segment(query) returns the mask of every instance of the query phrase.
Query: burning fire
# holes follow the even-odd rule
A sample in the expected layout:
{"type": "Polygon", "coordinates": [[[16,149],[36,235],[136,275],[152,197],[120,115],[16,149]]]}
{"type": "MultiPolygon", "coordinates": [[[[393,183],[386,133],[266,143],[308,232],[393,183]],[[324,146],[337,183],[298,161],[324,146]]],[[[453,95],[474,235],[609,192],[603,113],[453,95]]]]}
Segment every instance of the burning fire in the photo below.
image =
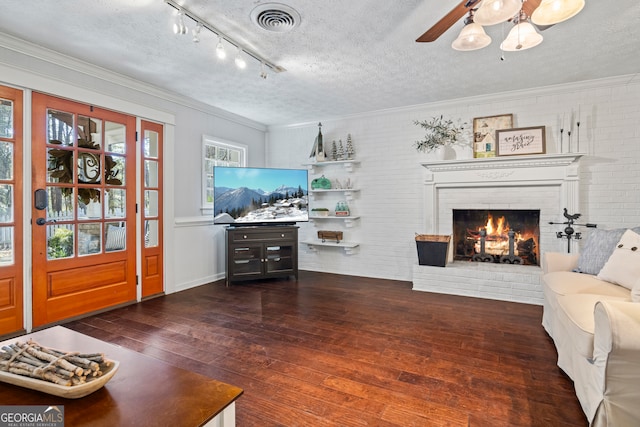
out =
{"type": "MultiPolygon", "coordinates": [[[[509,238],[508,234],[510,230],[509,224],[504,216],[497,218],[494,224],[494,217],[489,212],[487,221],[484,227],[478,227],[477,233],[483,228],[486,230],[485,247],[485,252],[494,255],[503,255],[509,253],[509,238]]],[[[518,255],[518,250],[517,243],[533,236],[523,237],[520,232],[515,232],[514,239],[514,255],[518,255]]],[[[480,253],[480,240],[478,239],[475,244],[476,253],[480,253]]]]}
{"type": "Polygon", "coordinates": [[[485,226],[485,229],[487,233],[487,236],[498,235],[502,235],[508,233],[509,229],[507,224],[506,228],[505,227],[506,220],[504,216],[500,217],[497,222],[497,226],[494,226],[493,220],[493,216],[489,213],[487,222],[485,226]]]}

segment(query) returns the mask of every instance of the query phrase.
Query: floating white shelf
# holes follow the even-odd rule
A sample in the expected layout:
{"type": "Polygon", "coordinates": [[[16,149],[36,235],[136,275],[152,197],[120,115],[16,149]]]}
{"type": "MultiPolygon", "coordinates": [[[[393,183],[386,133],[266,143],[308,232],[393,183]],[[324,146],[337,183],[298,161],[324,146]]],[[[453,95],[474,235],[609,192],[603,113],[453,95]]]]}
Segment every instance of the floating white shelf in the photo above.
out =
{"type": "Polygon", "coordinates": [[[352,254],[356,252],[356,248],[359,247],[359,243],[344,241],[339,242],[339,243],[327,241],[324,242],[320,241],[302,241],[302,243],[307,245],[309,249],[315,251],[317,246],[328,247],[335,247],[344,249],[346,254],[352,254]]]}
{"type": "Polygon", "coordinates": [[[360,216],[338,216],[333,215],[329,216],[310,216],[309,218],[311,222],[315,222],[317,220],[340,220],[344,221],[346,227],[349,228],[353,226],[354,225],[354,221],[360,218],[360,216]]]}
{"type": "Polygon", "coordinates": [[[355,165],[357,165],[361,162],[354,160],[340,160],[336,161],[329,161],[309,163],[303,165],[308,167],[311,172],[314,173],[314,167],[322,167],[332,165],[343,165],[347,172],[352,172],[355,165]]]}
{"type": "Polygon", "coordinates": [[[314,195],[325,193],[343,193],[347,201],[353,201],[353,194],[361,190],[357,189],[350,188],[352,189],[315,189],[308,192],[312,199],[315,199],[314,195]]]}

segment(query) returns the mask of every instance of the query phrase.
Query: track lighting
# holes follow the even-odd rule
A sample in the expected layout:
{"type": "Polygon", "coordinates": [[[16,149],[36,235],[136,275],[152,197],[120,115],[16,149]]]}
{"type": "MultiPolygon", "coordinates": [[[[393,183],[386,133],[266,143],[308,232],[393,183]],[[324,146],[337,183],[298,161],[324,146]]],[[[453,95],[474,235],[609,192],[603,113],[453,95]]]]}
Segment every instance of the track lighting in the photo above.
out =
{"type": "Polygon", "coordinates": [[[236,65],[239,69],[245,69],[247,64],[246,63],[246,62],[242,56],[242,49],[240,48],[238,48],[237,54],[235,59],[234,61],[236,65]]]}
{"type": "Polygon", "coordinates": [[[222,37],[219,37],[218,39],[218,43],[216,47],[216,55],[219,59],[224,60],[226,57],[226,51],[222,43],[222,37]]]}
{"type": "Polygon", "coordinates": [[[173,28],[174,34],[186,34],[189,32],[184,21],[184,16],[195,22],[196,26],[192,32],[193,36],[192,40],[197,44],[200,40],[200,33],[203,28],[211,32],[218,38],[218,42],[216,46],[216,55],[220,60],[225,59],[227,55],[223,41],[238,49],[235,62],[238,68],[243,69],[247,67],[246,57],[252,58],[260,63],[261,69],[260,75],[263,79],[267,79],[269,69],[276,73],[287,71],[284,68],[275,64],[248,48],[237,42],[205,20],[180,5],[173,0],[165,0],[165,3],[169,5],[177,11],[177,16],[173,28]]]}
{"type": "Polygon", "coordinates": [[[194,29],[193,32],[193,36],[192,40],[194,43],[198,43],[200,40],[199,35],[202,28],[202,26],[199,22],[194,29]]]}
{"type": "Polygon", "coordinates": [[[183,13],[179,11],[176,18],[176,22],[174,24],[173,28],[174,34],[179,35],[183,35],[187,33],[187,28],[184,22],[183,15],[183,13]]]}

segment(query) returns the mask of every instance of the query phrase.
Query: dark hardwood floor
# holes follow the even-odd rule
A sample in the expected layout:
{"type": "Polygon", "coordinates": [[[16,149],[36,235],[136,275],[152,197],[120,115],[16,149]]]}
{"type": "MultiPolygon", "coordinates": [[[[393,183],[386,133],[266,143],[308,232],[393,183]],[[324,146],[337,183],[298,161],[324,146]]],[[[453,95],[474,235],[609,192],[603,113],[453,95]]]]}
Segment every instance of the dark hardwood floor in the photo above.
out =
{"type": "Polygon", "coordinates": [[[542,309],[538,306],[411,291],[411,283],[301,271],[297,284],[293,279],[243,283],[226,288],[222,281],[67,323],[66,327],[245,389],[236,406],[238,427],[257,426],[584,426],[588,425],[574,393],[572,382],[557,368],[555,348],[541,326],[542,309]]]}

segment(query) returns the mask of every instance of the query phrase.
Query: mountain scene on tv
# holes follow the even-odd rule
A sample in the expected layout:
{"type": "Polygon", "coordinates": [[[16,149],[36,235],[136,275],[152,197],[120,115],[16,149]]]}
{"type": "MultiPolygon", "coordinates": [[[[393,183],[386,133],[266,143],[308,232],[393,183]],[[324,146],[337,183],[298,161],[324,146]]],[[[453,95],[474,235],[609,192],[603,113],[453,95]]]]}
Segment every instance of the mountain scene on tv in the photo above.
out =
{"type": "Polygon", "coordinates": [[[306,188],[306,171],[279,171],[265,169],[244,171],[233,170],[216,173],[214,191],[214,223],[254,223],[277,222],[291,223],[301,221],[308,221],[308,196],[306,188]]]}

